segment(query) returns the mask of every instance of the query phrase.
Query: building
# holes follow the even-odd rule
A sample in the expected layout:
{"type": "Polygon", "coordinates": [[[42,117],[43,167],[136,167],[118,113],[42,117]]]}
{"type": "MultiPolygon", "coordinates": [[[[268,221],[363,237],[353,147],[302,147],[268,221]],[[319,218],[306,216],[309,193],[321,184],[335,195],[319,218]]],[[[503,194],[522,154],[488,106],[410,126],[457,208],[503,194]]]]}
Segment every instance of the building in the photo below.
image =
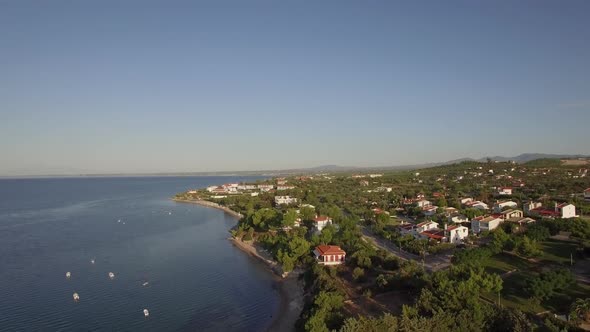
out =
{"type": "Polygon", "coordinates": [[[437,229],[439,224],[433,221],[426,221],[416,225],[415,229],[415,233],[418,234],[428,230],[437,229]]]}
{"type": "Polygon", "coordinates": [[[489,206],[487,204],[480,201],[471,201],[471,202],[464,204],[469,208],[473,208],[481,210],[489,210],[489,206]]]}
{"type": "Polygon", "coordinates": [[[576,214],[575,210],[575,206],[573,204],[563,203],[555,206],[556,212],[561,216],[559,217],[565,219],[577,217],[576,214]]]}
{"type": "Polygon", "coordinates": [[[510,187],[501,187],[497,188],[497,194],[500,195],[512,195],[512,193],[513,189],[510,187]]]}
{"type": "Polygon", "coordinates": [[[257,186],[260,191],[266,192],[271,190],[274,189],[274,185],[270,184],[260,184],[257,186]]]}
{"type": "Polygon", "coordinates": [[[281,185],[277,185],[276,189],[279,190],[288,190],[293,189],[296,187],[292,185],[287,185],[283,184],[281,185]]]}
{"type": "Polygon", "coordinates": [[[537,202],[531,201],[532,202],[525,203],[523,206],[524,213],[528,215],[529,213],[530,215],[530,211],[542,207],[542,203],[541,202],[537,202]]]}
{"type": "Polygon", "coordinates": [[[433,205],[432,204],[430,201],[423,199],[421,199],[415,202],[416,206],[423,208],[429,206],[433,205]]]}
{"type": "Polygon", "coordinates": [[[382,174],[369,174],[370,179],[371,178],[376,178],[381,177],[384,175],[382,174]]]}
{"type": "Polygon", "coordinates": [[[469,222],[469,219],[465,216],[461,214],[455,213],[457,214],[453,214],[449,215],[448,220],[449,222],[457,224],[458,223],[465,223],[469,222]]]}
{"type": "Polygon", "coordinates": [[[446,230],[446,237],[450,243],[457,244],[459,244],[463,242],[465,238],[467,238],[469,234],[468,228],[464,226],[458,225],[452,225],[454,226],[447,227],[446,230]]]}
{"type": "Polygon", "coordinates": [[[524,214],[523,211],[514,209],[510,209],[501,212],[501,218],[505,220],[512,218],[523,218],[524,214]]]}
{"type": "Polygon", "coordinates": [[[471,202],[474,201],[473,198],[467,197],[466,198],[462,198],[461,197],[460,202],[462,205],[466,205],[466,204],[471,202]]]}
{"type": "Polygon", "coordinates": [[[438,207],[437,206],[429,205],[431,206],[426,206],[422,208],[422,212],[424,216],[432,216],[436,214],[437,212],[438,207]]]}
{"type": "Polygon", "coordinates": [[[426,230],[418,234],[418,238],[426,239],[438,242],[443,242],[447,241],[447,237],[445,235],[445,231],[437,228],[433,229],[426,230]]]}
{"type": "Polygon", "coordinates": [[[328,245],[318,245],[313,251],[315,257],[318,264],[327,265],[337,265],[342,264],[345,260],[346,252],[338,246],[328,245]]]}
{"type": "Polygon", "coordinates": [[[589,188],[585,190],[584,191],[584,196],[585,200],[590,200],[590,188],[589,188]]]}
{"type": "Polygon", "coordinates": [[[494,212],[499,213],[501,213],[504,208],[515,208],[519,205],[515,202],[511,201],[501,201],[503,202],[498,201],[494,206],[494,212]]]}
{"type": "Polygon", "coordinates": [[[472,220],[471,225],[472,231],[474,234],[478,234],[483,231],[490,231],[498,227],[499,225],[503,220],[494,216],[489,216],[487,217],[477,217],[472,220]]]}
{"type": "Polygon", "coordinates": [[[573,204],[564,203],[560,204],[555,204],[555,209],[549,209],[541,207],[536,208],[529,211],[529,215],[534,216],[546,218],[560,218],[565,219],[577,217],[575,210],[575,206],[573,204]]]}
{"type": "Polygon", "coordinates": [[[317,231],[320,232],[329,224],[332,224],[332,220],[330,217],[326,216],[318,216],[314,218],[314,225],[317,231]]]}
{"type": "Polygon", "coordinates": [[[275,204],[279,205],[288,204],[292,204],[297,203],[297,198],[293,198],[289,196],[275,196],[274,201],[275,199],[275,204]]]}

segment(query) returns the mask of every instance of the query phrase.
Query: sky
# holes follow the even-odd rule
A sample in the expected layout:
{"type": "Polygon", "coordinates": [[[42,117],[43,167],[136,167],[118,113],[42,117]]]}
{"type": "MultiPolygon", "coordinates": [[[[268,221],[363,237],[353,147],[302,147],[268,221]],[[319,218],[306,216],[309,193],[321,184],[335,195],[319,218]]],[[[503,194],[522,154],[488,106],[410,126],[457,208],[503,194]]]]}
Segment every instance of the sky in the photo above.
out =
{"type": "Polygon", "coordinates": [[[590,154],[587,129],[590,122],[590,1],[328,1],[154,1],[0,0],[0,175],[47,174],[183,172],[285,169],[334,164],[344,166],[388,166],[451,160],[464,157],[511,156],[526,153],[590,154]]]}

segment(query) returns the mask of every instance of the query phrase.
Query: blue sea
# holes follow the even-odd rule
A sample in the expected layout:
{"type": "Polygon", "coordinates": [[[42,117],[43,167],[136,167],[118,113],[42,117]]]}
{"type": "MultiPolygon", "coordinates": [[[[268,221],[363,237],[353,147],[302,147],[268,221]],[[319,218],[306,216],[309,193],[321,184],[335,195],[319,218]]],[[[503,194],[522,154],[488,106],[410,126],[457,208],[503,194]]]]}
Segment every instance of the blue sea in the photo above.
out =
{"type": "Polygon", "coordinates": [[[118,177],[110,178],[0,179],[0,331],[263,331],[269,326],[279,307],[279,294],[273,276],[260,264],[230,244],[228,231],[237,220],[221,211],[190,204],[176,203],[169,199],[177,192],[221,183],[251,180],[255,178],[225,177],[118,177]],[[73,301],[73,292],[79,293],[80,302],[73,301]],[[144,317],[143,308],[149,309],[149,318],[144,317]],[[108,272],[116,274],[114,279],[109,279],[108,272]],[[65,278],[69,270],[71,279],[65,278]]]}

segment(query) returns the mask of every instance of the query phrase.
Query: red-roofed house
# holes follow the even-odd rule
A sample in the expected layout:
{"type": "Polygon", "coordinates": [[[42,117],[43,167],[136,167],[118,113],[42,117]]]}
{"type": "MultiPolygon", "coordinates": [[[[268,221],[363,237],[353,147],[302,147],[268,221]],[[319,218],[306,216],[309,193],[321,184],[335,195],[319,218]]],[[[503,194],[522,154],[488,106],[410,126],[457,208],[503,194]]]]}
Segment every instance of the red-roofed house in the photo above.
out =
{"type": "Polygon", "coordinates": [[[560,217],[564,219],[577,217],[576,216],[575,207],[573,204],[564,203],[556,206],[556,212],[560,214],[560,217]]]}
{"type": "Polygon", "coordinates": [[[589,188],[585,190],[584,191],[584,197],[586,200],[590,200],[590,188],[589,188]]]}
{"type": "Polygon", "coordinates": [[[315,257],[318,264],[327,265],[338,265],[343,263],[345,259],[346,252],[338,246],[328,245],[318,245],[313,251],[315,257]]]}
{"type": "Polygon", "coordinates": [[[314,218],[314,224],[317,231],[321,232],[323,228],[327,226],[328,224],[332,224],[332,220],[330,217],[326,216],[318,216],[314,218]]]}
{"type": "Polygon", "coordinates": [[[431,229],[422,232],[418,235],[422,238],[438,241],[439,242],[446,241],[445,233],[444,230],[436,229],[431,229]]]}

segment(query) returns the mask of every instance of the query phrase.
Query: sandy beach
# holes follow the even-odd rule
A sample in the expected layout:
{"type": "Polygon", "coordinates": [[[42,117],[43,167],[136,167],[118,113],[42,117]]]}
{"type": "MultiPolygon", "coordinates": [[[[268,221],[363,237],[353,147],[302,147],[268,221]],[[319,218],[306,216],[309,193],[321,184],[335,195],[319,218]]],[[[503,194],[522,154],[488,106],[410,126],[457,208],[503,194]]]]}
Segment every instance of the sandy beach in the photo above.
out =
{"type": "MultiPolygon", "coordinates": [[[[272,332],[294,331],[295,324],[298,319],[303,308],[304,300],[303,284],[299,277],[302,271],[296,270],[283,277],[281,268],[278,263],[273,260],[271,256],[255,244],[232,238],[228,239],[239,249],[247,253],[252,257],[265,264],[275,276],[281,300],[280,307],[277,313],[273,318],[268,330],[272,332]]],[[[201,200],[187,200],[173,199],[174,201],[179,202],[196,204],[221,210],[235,217],[239,220],[243,215],[228,208],[212,202],[201,200]]]]}

